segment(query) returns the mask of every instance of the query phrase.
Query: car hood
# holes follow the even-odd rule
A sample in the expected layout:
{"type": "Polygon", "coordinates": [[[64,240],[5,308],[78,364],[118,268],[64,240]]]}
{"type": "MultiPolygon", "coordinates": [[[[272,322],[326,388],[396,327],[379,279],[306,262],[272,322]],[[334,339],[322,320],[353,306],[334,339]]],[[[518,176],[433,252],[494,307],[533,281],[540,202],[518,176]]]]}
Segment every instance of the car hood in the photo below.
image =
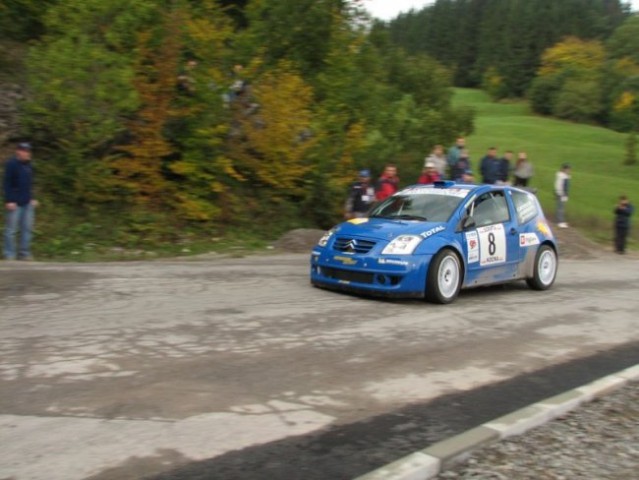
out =
{"type": "Polygon", "coordinates": [[[446,224],[441,222],[431,222],[400,220],[394,220],[374,218],[365,218],[363,219],[354,219],[343,223],[338,226],[336,230],[336,234],[342,236],[354,236],[379,240],[386,240],[390,241],[399,235],[420,235],[427,238],[438,233],[443,232],[446,228],[446,224]]]}

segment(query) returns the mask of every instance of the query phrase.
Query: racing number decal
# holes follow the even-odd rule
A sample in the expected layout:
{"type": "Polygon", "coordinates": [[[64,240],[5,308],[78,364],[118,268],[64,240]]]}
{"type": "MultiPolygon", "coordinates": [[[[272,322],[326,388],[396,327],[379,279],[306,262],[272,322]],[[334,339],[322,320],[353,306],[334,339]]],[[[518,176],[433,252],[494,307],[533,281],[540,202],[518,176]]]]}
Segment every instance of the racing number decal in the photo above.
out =
{"type": "Polygon", "coordinates": [[[489,255],[494,256],[495,254],[497,249],[495,241],[495,237],[494,233],[490,232],[488,235],[488,243],[489,241],[488,247],[489,255]]]}
{"type": "Polygon", "coordinates": [[[477,231],[479,237],[480,251],[480,265],[483,266],[492,265],[506,262],[506,243],[505,232],[503,224],[494,225],[478,228],[477,231]]]}

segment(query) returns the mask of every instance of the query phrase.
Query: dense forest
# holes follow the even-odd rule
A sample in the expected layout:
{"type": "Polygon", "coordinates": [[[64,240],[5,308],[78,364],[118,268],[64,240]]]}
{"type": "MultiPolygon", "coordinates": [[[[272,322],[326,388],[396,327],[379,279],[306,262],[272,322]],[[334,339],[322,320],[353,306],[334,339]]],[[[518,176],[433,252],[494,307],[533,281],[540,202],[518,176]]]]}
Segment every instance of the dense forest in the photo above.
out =
{"type": "Polygon", "coordinates": [[[571,120],[604,124],[622,131],[639,130],[639,17],[630,13],[628,4],[615,0],[437,0],[431,7],[401,15],[388,24],[392,41],[412,54],[423,53],[430,55],[453,71],[454,83],[459,86],[482,87],[495,98],[528,96],[535,111],[571,120]]]}
{"type": "Polygon", "coordinates": [[[328,226],[340,217],[346,189],[360,167],[379,173],[386,162],[396,162],[405,173],[416,176],[425,153],[435,143],[450,143],[456,135],[472,132],[472,111],[451,109],[450,71],[424,53],[409,54],[390,42],[384,26],[372,23],[355,0],[257,0],[253,1],[177,0],[5,0],[0,29],[6,57],[12,41],[29,45],[25,57],[26,99],[21,106],[21,137],[35,143],[40,194],[58,209],[58,224],[69,218],[61,237],[81,228],[83,236],[102,233],[106,226],[116,242],[169,241],[185,229],[200,229],[209,235],[236,226],[271,232],[295,225],[328,226]]]}

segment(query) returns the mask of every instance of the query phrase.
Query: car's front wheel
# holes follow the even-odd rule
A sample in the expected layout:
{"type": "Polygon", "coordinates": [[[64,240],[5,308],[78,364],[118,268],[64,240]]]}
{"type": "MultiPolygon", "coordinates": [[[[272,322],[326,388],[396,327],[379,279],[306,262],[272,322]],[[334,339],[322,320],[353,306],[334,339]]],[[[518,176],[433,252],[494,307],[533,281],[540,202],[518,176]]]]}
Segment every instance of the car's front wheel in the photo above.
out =
{"type": "Polygon", "coordinates": [[[431,262],[428,273],[426,287],[426,299],[432,302],[442,304],[448,304],[455,300],[460,290],[462,281],[462,270],[459,258],[454,252],[448,249],[445,249],[437,253],[431,262]]]}
{"type": "Polygon", "coordinates": [[[526,281],[529,287],[536,290],[545,290],[551,287],[555,280],[557,272],[558,262],[557,254],[553,248],[547,245],[542,245],[538,250],[536,255],[533,276],[527,279],[526,281]]]}

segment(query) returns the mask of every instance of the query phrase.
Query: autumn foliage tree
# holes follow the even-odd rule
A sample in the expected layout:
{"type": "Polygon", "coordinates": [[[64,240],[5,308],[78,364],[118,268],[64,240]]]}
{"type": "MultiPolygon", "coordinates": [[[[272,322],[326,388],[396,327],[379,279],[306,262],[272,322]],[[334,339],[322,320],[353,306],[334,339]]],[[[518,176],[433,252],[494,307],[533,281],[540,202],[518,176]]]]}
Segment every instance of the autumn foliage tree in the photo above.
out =
{"type": "Polygon", "coordinates": [[[165,137],[164,131],[169,120],[176,115],[174,97],[179,60],[180,47],[178,27],[180,18],[179,12],[173,12],[164,19],[165,33],[155,47],[152,33],[148,31],[139,35],[135,68],[136,73],[133,84],[141,104],[140,108],[128,125],[129,138],[127,144],[118,148],[127,154],[117,156],[111,163],[116,178],[137,203],[143,203],[155,208],[160,208],[171,193],[169,186],[163,175],[163,165],[175,150],[165,137]]]}
{"type": "Polygon", "coordinates": [[[290,198],[299,197],[303,194],[303,178],[311,167],[305,156],[316,140],[314,136],[318,133],[313,131],[313,114],[311,108],[313,97],[312,90],[290,64],[282,63],[274,70],[268,72],[254,82],[251,92],[253,105],[241,105],[236,111],[235,120],[240,128],[231,141],[230,157],[235,159],[242,176],[256,188],[266,187],[272,189],[276,197],[290,198]]]}
{"type": "Polygon", "coordinates": [[[586,41],[573,37],[569,37],[544,52],[538,72],[538,76],[532,84],[530,96],[533,109],[541,113],[549,113],[558,117],[578,121],[596,121],[601,119],[604,107],[604,98],[603,81],[606,56],[603,44],[598,41],[586,41]]]}

